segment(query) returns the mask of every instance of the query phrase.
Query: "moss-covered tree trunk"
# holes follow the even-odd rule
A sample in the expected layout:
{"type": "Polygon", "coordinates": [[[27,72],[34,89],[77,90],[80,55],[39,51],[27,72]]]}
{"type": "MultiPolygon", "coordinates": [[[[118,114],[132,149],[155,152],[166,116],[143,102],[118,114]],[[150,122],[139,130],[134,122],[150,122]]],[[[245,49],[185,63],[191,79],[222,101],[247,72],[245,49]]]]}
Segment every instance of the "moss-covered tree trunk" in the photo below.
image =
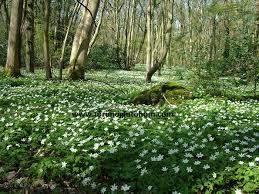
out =
{"type": "Polygon", "coordinates": [[[9,36],[8,42],[7,59],[5,69],[5,73],[7,76],[18,77],[21,75],[20,68],[20,64],[21,62],[19,57],[21,51],[20,46],[22,45],[18,42],[20,42],[21,30],[22,17],[23,9],[23,0],[13,0],[12,2],[11,15],[10,21],[9,36]]]}
{"type": "Polygon", "coordinates": [[[95,24],[95,20],[98,10],[100,4],[100,0],[93,0],[89,1],[84,1],[84,3],[82,3],[83,9],[83,15],[80,23],[77,29],[72,48],[70,59],[70,65],[68,69],[68,77],[73,80],[84,79],[85,77],[85,67],[91,36],[94,24],[95,24]]]}

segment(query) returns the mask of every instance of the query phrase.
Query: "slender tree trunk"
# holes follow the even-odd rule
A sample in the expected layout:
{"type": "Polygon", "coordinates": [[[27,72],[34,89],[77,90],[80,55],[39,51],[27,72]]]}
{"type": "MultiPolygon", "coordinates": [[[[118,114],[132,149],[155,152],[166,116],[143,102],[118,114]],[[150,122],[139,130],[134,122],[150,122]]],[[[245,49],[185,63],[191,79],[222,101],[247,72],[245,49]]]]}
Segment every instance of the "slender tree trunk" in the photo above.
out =
{"type": "Polygon", "coordinates": [[[103,3],[103,5],[99,19],[98,25],[97,26],[95,30],[95,32],[90,42],[88,51],[87,56],[90,54],[91,50],[95,43],[99,34],[100,29],[103,21],[103,17],[106,7],[107,0],[104,0],[103,3]]]}
{"type": "Polygon", "coordinates": [[[119,18],[120,12],[120,0],[115,0],[115,23],[116,39],[116,55],[117,63],[120,68],[121,64],[120,55],[121,50],[120,45],[120,16],[119,18]]]}
{"type": "Polygon", "coordinates": [[[21,75],[20,68],[20,64],[21,62],[19,57],[21,51],[19,42],[21,34],[22,12],[23,14],[23,0],[14,0],[12,1],[11,14],[10,25],[9,32],[8,47],[7,56],[7,60],[5,70],[6,75],[14,77],[18,77],[21,75]]]}
{"type": "Polygon", "coordinates": [[[44,0],[44,14],[45,18],[44,35],[44,42],[43,46],[44,54],[44,61],[46,73],[46,79],[50,79],[52,78],[51,65],[50,55],[49,48],[49,34],[50,16],[50,6],[51,0],[44,0]]]}
{"type": "MultiPolygon", "coordinates": [[[[179,13],[180,17],[179,19],[180,21],[180,32],[182,36],[184,37],[184,36],[186,32],[186,22],[185,11],[185,7],[184,3],[181,3],[180,8],[179,7],[180,15],[179,13]]],[[[185,65],[186,61],[186,42],[184,38],[183,37],[182,45],[181,44],[182,49],[181,58],[181,65],[185,65]]]]}
{"type": "MultiPolygon", "coordinates": [[[[193,43],[192,45],[193,41],[193,29],[192,14],[192,7],[191,2],[192,1],[188,0],[187,5],[188,3],[188,9],[189,25],[189,35],[190,33],[189,40],[189,52],[191,56],[193,53],[193,43]]],[[[191,62],[193,61],[189,60],[190,64],[191,64],[191,62]]]]}
{"type": "MultiPolygon", "coordinates": [[[[259,56],[259,0],[256,0],[256,33],[255,38],[256,38],[255,42],[256,46],[256,55],[258,60],[259,56]]],[[[257,82],[259,81],[258,76],[258,64],[255,64],[255,68],[254,69],[255,73],[254,78],[254,94],[256,97],[257,91],[257,82]]]]}
{"type": "MultiPolygon", "coordinates": [[[[230,54],[230,28],[229,15],[230,14],[226,13],[226,17],[224,21],[225,33],[225,46],[223,55],[224,59],[228,59],[230,54]]],[[[224,0],[224,4],[227,5],[229,0],[224,0]]]]}
{"type": "Polygon", "coordinates": [[[58,11],[56,19],[57,21],[54,28],[54,41],[53,45],[54,47],[54,51],[57,51],[58,48],[60,48],[60,42],[59,42],[61,34],[61,29],[60,31],[62,24],[62,12],[64,0],[62,0],[57,2],[58,4],[57,9],[58,7],[58,11]]]}
{"type": "Polygon", "coordinates": [[[129,70],[128,57],[129,59],[128,53],[129,55],[128,50],[129,34],[130,17],[131,1],[128,1],[128,7],[126,12],[125,13],[125,33],[124,31],[125,35],[124,50],[124,54],[125,60],[124,59],[125,66],[125,70],[129,70]]]}
{"type": "Polygon", "coordinates": [[[142,50],[143,49],[147,34],[147,27],[145,24],[144,34],[142,39],[141,40],[140,45],[136,53],[134,61],[137,62],[139,59],[140,54],[142,50]]]}
{"type": "MultiPolygon", "coordinates": [[[[165,16],[167,4],[167,2],[165,2],[162,8],[161,20],[162,22],[160,31],[161,45],[162,50],[164,49],[165,45],[165,20],[166,20],[165,16]]],[[[162,70],[164,63],[162,64],[161,65],[158,70],[158,76],[162,76],[162,70]]]]}
{"type": "Polygon", "coordinates": [[[69,78],[73,80],[84,79],[85,77],[85,68],[87,56],[88,51],[91,38],[91,34],[93,29],[93,25],[95,24],[95,20],[98,10],[100,2],[100,0],[92,0],[90,1],[85,1],[84,14],[82,21],[80,23],[75,36],[71,54],[70,61],[70,66],[68,69],[68,74],[69,78]]]}
{"type": "Polygon", "coordinates": [[[62,80],[63,75],[64,61],[65,51],[68,39],[69,33],[71,29],[76,13],[78,12],[80,8],[80,4],[77,4],[75,7],[73,12],[69,21],[69,24],[67,28],[65,37],[63,42],[61,54],[59,65],[60,65],[59,68],[59,79],[62,80]]]}
{"type": "Polygon", "coordinates": [[[134,32],[135,17],[136,9],[136,0],[132,0],[132,4],[130,16],[129,23],[128,37],[127,42],[127,57],[126,68],[127,70],[131,70],[133,63],[132,65],[133,59],[133,50],[134,42],[133,44],[134,32]]]}
{"type": "Polygon", "coordinates": [[[146,24],[147,24],[147,16],[143,6],[141,3],[140,1],[139,4],[139,5],[141,9],[141,12],[145,15],[142,17],[142,14],[140,18],[139,16],[139,21],[137,22],[139,26],[139,33],[143,33],[143,37],[142,35],[141,39],[138,49],[137,47],[137,51],[135,53],[134,63],[138,63],[140,60],[143,61],[143,59],[140,59],[140,56],[141,52],[143,49],[147,35],[147,26],[148,25],[144,25],[145,28],[143,30],[142,26],[142,22],[143,22],[146,24]],[[143,20],[142,18],[145,18],[144,21],[143,20]]]}
{"type": "MultiPolygon", "coordinates": [[[[151,0],[148,1],[147,16],[147,40],[146,57],[146,68],[147,74],[151,71],[152,65],[152,36],[151,38],[152,34],[152,7],[153,1],[151,0]]],[[[149,82],[148,78],[148,74],[147,77],[147,81],[149,82]]]]}
{"type": "Polygon", "coordinates": [[[0,0],[0,11],[2,7],[2,6],[4,2],[4,0],[0,0]]]}
{"type": "MultiPolygon", "coordinates": [[[[163,26],[164,24],[163,23],[164,17],[162,17],[161,22],[162,20],[162,24],[160,28],[160,32],[158,34],[158,38],[156,38],[160,41],[159,42],[161,41],[161,49],[164,49],[164,31],[163,26]]],[[[158,69],[157,73],[159,77],[162,76],[162,65],[164,64],[161,64],[161,65],[158,69]]]]}
{"type": "MultiPolygon", "coordinates": [[[[9,33],[10,28],[9,30],[10,24],[10,18],[8,9],[7,0],[4,0],[4,6],[5,18],[5,22],[7,33],[8,31],[9,33]]],[[[8,37],[8,33],[6,35],[7,39],[8,37]]]]}
{"type": "Polygon", "coordinates": [[[25,17],[26,19],[26,23],[25,46],[25,58],[26,68],[28,72],[34,73],[35,58],[34,47],[34,32],[35,34],[34,26],[34,0],[28,0],[27,3],[27,13],[25,17]]]}
{"type": "Polygon", "coordinates": [[[154,75],[161,65],[162,64],[163,64],[166,59],[168,51],[170,48],[172,35],[173,17],[174,0],[169,0],[170,5],[168,11],[168,18],[166,30],[165,37],[165,44],[164,49],[160,49],[158,55],[154,61],[154,65],[150,68],[148,65],[147,71],[148,69],[146,77],[146,82],[150,83],[153,75],[154,75]]]}
{"type": "Polygon", "coordinates": [[[213,52],[215,56],[216,49],[216,16],[213,16],[212,21],[212,31],[211,40],[210,47],[209,56],[209,60],[212,61],[214,59],[213,52]]]}

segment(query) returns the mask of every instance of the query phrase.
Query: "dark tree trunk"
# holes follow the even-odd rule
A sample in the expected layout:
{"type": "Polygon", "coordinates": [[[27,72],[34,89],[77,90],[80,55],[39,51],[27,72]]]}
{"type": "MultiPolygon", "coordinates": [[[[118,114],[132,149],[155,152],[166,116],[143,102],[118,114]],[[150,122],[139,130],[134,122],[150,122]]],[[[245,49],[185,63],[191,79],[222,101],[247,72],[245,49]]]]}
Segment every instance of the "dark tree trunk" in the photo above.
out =
{"type": "Polygon", "coordinates": [[[44,35],[44,46],[43,44],[44,50],[44,61],[46,73],[46,79],[50,79],[52,78],[51,65],[50,59],[49,44],[49,32],[50,14],[50,0],[44,0],[44,14],[45,18],[44,35]]]}
{"type": "Polygon", "coordinates": [[[8,47],[7,56],[7,60],[5,70],[6,75],[14,77],[18,77],[21,76],[20,68],[21,60],[20,62],[21,43],[20,45],[21,37],[21,25],[22,21],[23,5],[23,0],[13,0],[12,2],[11,15],[9,32],[8,47]]]}
{"type": "Polygon", "coordinates": [[[34,47],[34,32],[35,34],[34,25],[34,0],[28,0],[27,3],[27,12],[25,18],[26,18],[26,22],[25,43],[25,61],[27,73],[28,72],[34,73],[35,58],[34,47]]]}

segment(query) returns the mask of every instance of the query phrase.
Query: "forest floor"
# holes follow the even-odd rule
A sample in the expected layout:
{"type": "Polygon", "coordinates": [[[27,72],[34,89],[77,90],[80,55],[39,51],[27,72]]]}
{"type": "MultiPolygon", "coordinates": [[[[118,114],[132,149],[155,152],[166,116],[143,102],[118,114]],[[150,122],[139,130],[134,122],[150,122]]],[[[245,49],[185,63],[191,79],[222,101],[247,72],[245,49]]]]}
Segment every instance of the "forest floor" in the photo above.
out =
{"type": "MultiPolygon", "coordinates": [[[[36,76],[30,75],[20,79],[0,78],[0,193],[10,191],[16,192],[24,190],[31,191],[39,191],[79,193],[121,193],[125,192],[144,193],[203,193],[239,191],[254,193],[259,191],[259,101],[253,100],[237,101],[207,96],[186,101],[180,105],[175,106],[169,105],[159,106],[137,105],[129,104],[128,100],[138,93],[152,86],[151,84],[144,84],[144,71],[136,70],[131,72],[121,71],[105,71],[89,72],[87,76],[90,80],[77,82],[43,81],[44,74],[40,71],[36,76]],[[137,117],[139,112],[147,114],[143,117],[137,117]],[[121,116],[114,116],[117,112],[121,116]]],[[[176,81],[188,86],[188,75],[173,71],[166,71],[162,77],[155,77],[153,86],[160,82],[176,81]]],[[[243,89],[235,88],[239,92],[243,89]]]]}

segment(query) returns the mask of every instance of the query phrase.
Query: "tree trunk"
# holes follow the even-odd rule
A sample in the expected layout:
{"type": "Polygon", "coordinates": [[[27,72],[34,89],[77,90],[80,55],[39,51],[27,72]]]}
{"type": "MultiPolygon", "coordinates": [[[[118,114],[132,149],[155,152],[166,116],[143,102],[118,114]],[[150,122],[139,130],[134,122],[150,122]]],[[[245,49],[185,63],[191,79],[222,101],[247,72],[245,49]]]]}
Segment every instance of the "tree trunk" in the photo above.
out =
{"type": "MultiPolygon", "coordinates": [[[[228,59],[230,54],[230,26],[229,28],[230,23],[229,19],[229,15],[230,14],[226,13],[226,17],[224,21],[225,33],[225,43],[223,55],[224,59],[228,59]]],[[[225,7],[226,5],[227,7],[228,1],[229,0],[224,0],[225,7]]]]}
{"type": "MultiPolygon", "coordinates": [[[[191,56],[193,53],[193,24],[192,19],[193,21],[192,16],[192,7],[191,2],[192,1],[188,0],[187,5],[188,3],[188,9],[189,25],[189,35],[190,33],[189,40],[189,50],[191,56]]],[[[189,59],[189,61],[191,65],[191,61],[189,59]]]]}
{"type": "Polygon", "coordinates": [[[83,7],[84,5],[84,14],[82,19],[79,25],[74,39],[70,60],[70,65],[68,69],[68,77],[73,80],[84,79],[85,73],[85,67],[87,56],[88,51],[92,33],[93,27],[98,10],[100,2],[100,0],[90,0],[92,1],[85,1],[83,7]],[[88,6],[87,3],[88,2],[88,6]]]}
{"type": "Polygon", "coordinates": [[[6,36],[8,39],[8,33],[10,29],[9,30],[10,24],[10,16],[9,15],[7,1],[5,0],[3,2],[4,5],[2,6],[4,6],[5,18],[6,31],[7,31],[6,36]]]}
{"type": "MultiPolygon", "coordinates": [[[[259,0],[256,0],[256,33],[255,38],[256,38],[255,42],[256,46],[256,55],[258,59],[259,57],[259,0]]],[[[255,73],[254,78],[254,94],[256,97],[257,93],[257,89],[258,75],[258,64],[255,64],[255,68],[254,69],[255,73]]]]}
{"type": "MultiPolygon", "coordinates": [[[[151,0],[148,1],[147,16],[147,41],[146,58],[146,68],[147,74],[150,72],[152,67],[152,36],[151,38],[152,34],[152,5],[153,1],[151,0]]],[[[147,77],[147,82],[150,82],[148,76],[149,78],[148,74],[146,77],[147,77]]]]}
{"type": "Polygon", "coordinates": [[[107,0],[104,0],[103,3],[103,5],[99,19],[99,21],[93,36],[90,42],[88,51],[87,56],[89,55],[91,50],[95,43],[98,37],[99,33],[103,20],[103,16],[106,8],[107,0]]]}
{"type": "Polygon", "coordinates": [[[140,54],[142,50],[143,49],[147,34],[147,28],[145,24],[145,26],[144,33],[142,38],[138,49],[136,53],[134,61],[136,62],[134,63],[138,62],[140,54]]]}
{"type": "Polygon", "coordinates": [[[63,42],[61,55],[59,65],[59,79],[62,80],[63,75],[64,61],[65,51],[66,47],[69,34],[71,28],[76,14],[79,10],[80,8],[80,4],[77,4],[75,7],[70,19],[69,22],[66,33],[65,37],[63,42]]]}
{"type": "Polygon", "coordinates": [[[212,31],[211,40],[209,54],[209,60],[212,61],[214,59],[216,50],[216,16],[213,16],[212,21],[212,31]],[[214,53],[214,57],[213,55],[214,53]]]}
{"type": "Polygon", "coordinates": [[[34,47],[34,31],[35,33],[34,26],[34,0],[28,0],[27,2],[27,6],[26,23],[25,46],[25,58],[26,68],[28,72],[34,73],[35,58],[34,47]]]}
{"type": "Polygon", "coordinates": [[[126,11],[125,12],[125,29],[124,27],[125,31],[125,36],[124,49],[123,53],[124,51],[124,62],[125,66],[124,68],[125,70],[129,70],[128,57],[129,59],[128,53],[129,55],[128,50],[129,34],[130,17],[130,11],[131,5],[131,1],[128,1],[128,6],[126,11]]]}
{"type": "Polygon", "coordinates": [[[119,16],[120,14],[120,10],[122,6],[120,8],[120,0],[115,0],[115,14],[114,12],[115,18],[114,16],[115,22],[114,20],[115,25],[116,41],[116,54],[117,64],[120,68],[121,66],[121,55],[120,57],[121,49],[121,45],[120,41],[121,37],[120,28],[121,20],[119,16]]]}
{"type": "MultiPolygon", "coordinates": [[[[57,2],[57,6],[58,12],[56,16],[57,20],[56,18],[56,23],[54,29],[54,44],[53,42],[54,51],[56,52],[59,47],[60,49],[60,38],[62,35],[61,30],[60,30],[62,27],[62,21],[63,23],[62,18],[63,20],[62,16],[62,12],[64,11],[63,9],[64,5],[63,7],[64,0],[62,0],[57,2]]],[[[68,10],[67,12],[69,12],[68,10]]]]}
{"type": "Polygon", "coordinates": [[[165,44],[163,49],[160,49],[158,55],[154,61],[154,65],[150,68],[150,66],[147,66],[147,69],[146,82],[150,83],[152,78],[152,77],[161,66],[164,62],[167,56],[168,50],[170,49],[172,34],[173,18],[174,0],[169,0],[170,4],[168,11],[168,18],[166,30],[165,37],[165,44]]]}
{"type": "Polygon", "coordinates": [[[45,19],[44,36],[44,42],[43,46],[44,54],[44,61],[46,73],[46,79],[50,79],[52,78],[51,65],[50,55],[49,48],[49,33],[50,15],[50,5],[51,1],[49,0],[44,0],[44,13],[45,19]]]}
{"type": "Polygon", "coordinates": [[[14,77],[18,77],[21,75],[20,68],[20,64],[21,62],[19,57],[20,55],[21,49],[18,47],[20,46],[19,42],[21,34],[22,12],[23,14],[23,0],[13,0],[12,2],[11,15],[9,32],[8,47],[7,56],[7,60],[5,70],[6,75],[14,77]]]}
{"type": "Polygon", "coordinates": [[[132,0],[131,13],[130,12],[129,27],[128,33],[127,46],[127,57],[126,66],[126,70],[131,70],[131,69],[133,65],[133,50],[134,42],[133,44],[134,34],[134,29],[136,14],[136,0],[132,0]]]}
{"type": "MultiPolygon", "coordinates": [[[[161,47],[163,51],[165,44],[165,22],[166,18],[165,16],[166,10],[168,5],[167,2],[165,2],[162,8],[161,15],[161,21],[162,25],[161,23],[160,33],[160,37],[159,37],[161,40],[160,39],[161,43],[161,47]]],[[[158,70],[158,75],[159,77],[162,76],[162,70],[164,63],[162,64],[161,65],[158,70]]]]}

